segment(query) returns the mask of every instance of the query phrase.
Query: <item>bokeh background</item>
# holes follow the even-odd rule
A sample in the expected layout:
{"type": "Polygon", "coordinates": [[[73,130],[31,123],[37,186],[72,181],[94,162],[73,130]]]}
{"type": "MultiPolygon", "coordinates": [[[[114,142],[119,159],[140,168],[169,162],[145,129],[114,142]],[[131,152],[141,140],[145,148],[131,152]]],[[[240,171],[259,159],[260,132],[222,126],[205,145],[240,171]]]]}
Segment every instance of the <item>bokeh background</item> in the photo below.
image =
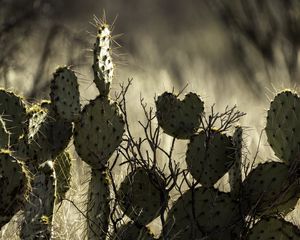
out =
{"type": "MultiPolygon", "coordinates": [[[[300,0],[196,0],[185,1],[177,0],[84,0],[0,0],[0,86],[16,91],[32,102],[42,98],[48,98],[50,81],[57,65],[70,65],[78,73],[83,103],[97,94],[92,81],[92,54],[89,50],[93,47],[95,28],[92,24],[94,15],[100,18],[105,18],[108,23],[113,24],[113,32],[116,41],[113,51],[113,58],[116,65],[116,72],[112,90],[119,91],[119,84],[125,81],[129,78],[133,78],[133,85],[128,95],[129,113],[134,126],[137,118],[142,117],[142,109],[138,107],[141,95],[150,106],[154,106],[154,96],[165,91],[187,92],[192,91],[199,93],[206,104],[207,112],[213,103],[217,111],[221,111],[227,106],[237,105],[238,109],[248,114],[239,122],[245,129],[245,135],[250,158],[260,143],[258,158],[262,161],[275,157],[269,147],[263,134],[260,142],[261,133],[265,125],[266,112],[270,101],[278,91],[287,88],[298,90],[300,77],[298,56],[300,44],[300,0]]],[[[72,224],[69,217],[75,210],[62,213],[58,222],[61,239],[81,239],[79,224],[83,223],[79,213],[76,221],[72,218],[72,224]]],[[[81,183],[77,178],[73,192],[84,192],[84,187],[78,188],[81,183]]],[[[82,176],[81,170],[77,168],[75,176],[82,176]]],[[[140,130],[136,128],[137,135],[140,130]]]]}

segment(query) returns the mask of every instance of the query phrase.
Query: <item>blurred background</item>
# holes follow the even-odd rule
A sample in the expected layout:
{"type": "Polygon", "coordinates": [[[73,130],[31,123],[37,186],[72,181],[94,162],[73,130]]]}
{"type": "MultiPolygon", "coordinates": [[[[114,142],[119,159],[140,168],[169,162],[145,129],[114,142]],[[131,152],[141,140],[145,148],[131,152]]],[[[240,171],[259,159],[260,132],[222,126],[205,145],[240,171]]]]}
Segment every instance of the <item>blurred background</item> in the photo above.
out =
{"type": "MultiPolygon", "coordinates": [[[[138,116],[142,116],[142,109],[137,107],[141,95],[150,105],[154,106],[154,96],[165,91],[187,92],[192,91],[199,93],[206,104],[206,111],[214,102],[217,111],[221,111],[227,106],[237,105],[238,109],[247,113],[240,123],[245,128],[247,144],[250,152],[254,152],[258,145],[260,135],[265,125],[266,112],[270,101],[278,91],[287,88],[298,90],[300,76],[298,55],[300,44],[300,0],[192,0],[188,1],[172,0],[124,0],[0,0],[0,86],[14,90],[23,95],[30,101],[34,99],[48,98],[50,81],[57,65],[71,65],[79,77],[83,103],[97,94],[92,81],[92,47],[96,30],[93,26],[93,15],[103,19],[103,12],[108,23],[113,24],[113,33],[116,37],[113,59],[116,65],[116,72],[112,90],[119,91],[119,84],[132,77],[134,81],[128,99],[132,121],[138,116]]],[[[263,134],[258,157],[263,161],[274,157],[263,134]]]]}

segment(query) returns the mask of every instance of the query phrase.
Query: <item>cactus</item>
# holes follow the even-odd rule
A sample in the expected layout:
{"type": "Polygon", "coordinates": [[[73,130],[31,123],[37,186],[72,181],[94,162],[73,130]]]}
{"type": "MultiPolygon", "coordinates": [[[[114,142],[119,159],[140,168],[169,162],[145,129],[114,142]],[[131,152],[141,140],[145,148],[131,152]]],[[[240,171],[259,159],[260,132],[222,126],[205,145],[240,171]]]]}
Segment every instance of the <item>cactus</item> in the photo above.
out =
{"type": "Polygon", "coordinates": [[[215,131],[205,132],[203,131],[198,134],[192,137],[188,146],[186,157],[187,166],[189,171],[195,179],[199,181],[203,186],[212,186],[230,169],[234,162],[234,149],[231,138],[219,132],[215,131]]]}
{"type": "Polygon", "coordinates": [[[243,183],[243,198],[242,203],[245,203],[244,207],[251,212],[246,211],[246,213],[253,215],[253,214],[257,215],[274,213],[278,212],[285,214],[293,210],[300,196],[300,188],[294,176],[290,175],[289,168],[286,164],[277,162],[265,162],[267,163],[260,164],[249,174],[243,183]],[[250,208],[254,208],[254,210],[250,208]]]}
{"type": "Polygon", "coordinates": [[[154,236],[153,235],[148,228],[144,226],[140,226],[133,222],[129,222],[129,223],[123,225],[115,232],[113,237],[111,238],[114,240],[130,240],[134,239],[143,240],[154,240],[154,236]]]}
{"type": "Polygon", "coordinates": [[[80,121],[75,124],[74,139],[74,143],[77,152],[81,159],[90,165],[93,169],[100,169],[104,167],[116,148],[118,147],[121,141],[124,130],[124,122],[118,108],[117,104],[106,98],[100,96],[95,99],[90,101],[90,103],[85,106],[82,112],[80,121]]]}
{"type": "Polygon", "coordinates": [[[1,150],[0,155],[0,204],[0,228],[9,221],[13,217],[16,212],[20,210],[28,195],[30,191],[30,179],[28,171],[23,164],[10,155],[9,151],[1,150]]]}
{"type": "Polygon", "coordinates": [[[29,111],[29,129],[28,134],[24,135],[16,145],[12,148],[15,152],[14,154],[18,157],[22,159],[32,161],[38,164],[40,164],[50,159],[55,159],[67,146],[69,142],[72,135],[72,123],[63,120],[57,117],[51,108],[49,107],[50,103],[43,103],[38,105],[34,105],[29,111]]]}
{"type": "Polygon", "coordinates": [[[265,239],[284,240],[296,239],[300,239],[300,230],[296,226],[291,223],[287,222],[283,219],[278,218],[274,217],[266,217],[257,222],[253,227],[250,232],[247,238],[247,240],[265,239]]]}
{"type": "Polygon", "coordinates": [[[242,183],[242,128],[237,127],[232,138],[226,131],[242,116],[230,111],[220,114],[211,113],[207,119],[204,115],[204,103],[196,93],[188,93],[182,101],[172,93],[165,92],[155,100],[158,126],[153,130],[151,123],[153,116],[147,113],[144,105],[147,124],[142,125],[146,137],[135,141],[130,132],[127,117],[123,119],[122,112],[126,115],[125,94],[127,90],[123,88],[118,103],[110,99],[109,95],[114,68],[111,56],[111,31],[107,24],[100,22],[97,25],[98,31],[94,51],[94,82],[100,94],[81,110],[77,78],[73,71],[66,67],[61,67],[57,69],[51,82],[51,102],[45,101],[26,109],[23,99],[10,92],[0,89],[0,146],[9,150],[0,152],[0,179],[2,187],[0,191],[0,226],[6,224],[16,212],[21,209],[25,198],[24,217],[21,232],[21,239],[50,239],[52,234],[52,224],[54,204],[63,200],[69,187],[71,160],[65,149],[71,137],[74,123],[74,145],[78,154],[91,168],[91,179],[89,184],[87,210],[88,239],[129,239],[139,239],[150,240],[154,239],[146,225],[159,216],[162,224],[162,233],[159,239],[207,239],[211,240],[226,239],[299,239],[299,228],[273,215],[285,215],[293,209],[300,196],[299,177],[299,153],[300,131],[297,124],[300,114],[297,109],[299,99],[297,95],[289,91],[280,92],[271,103],[266,128],[268,140],[275,153],[283,162],[269,162],[260,164],[246,176],[242,183]],[[107,166],[115,166],[120,155],[116,153],[116,161],[112,163],[108,161],[122,141],[125,126],[128,132],[124,138],[125,142],[118,151],[130,166],[132,170],[121,184],[118,190],[112,176],[112,170],[107,166]],[[186,155],[187,170],[182,170],[174,161],[175,138],[189,140],[186,155]],[[230,177],[231,192],[225,193],[213,187],[215,183],[228,172],[230,177]],[[173,136],[173,141],[170,150],[166,151],[160,144],[160,126],[166,134],[173,136]],[[171,190],[180,195],[169,211],[169,194],[171,190]],[[161,154],[170,162],[156,163],[161,154]],[[131,219],[130,223],[122,224],[125,215],[131,219]],[[32,190],[29,186],[29,169],[31,173],[32,190]],[[222,126],[215,130],[216,122],[220,122],[222,126]],[[149,143],[150,149],[144,148],[144,142],[149,143]],[[187,171],[194,177],[191,182],[188,176],[187,171]],[[182,186],[189,187],[184,192],[182,186]]]}
{"type": "Polygon", "coordinates": [[[113,77],[114,67],[111,56],[111,30],[107,24],[99,23],[97,27],[98,32],[94,46],[94,62],[92,67],[94,74],[94,82],[99,91],[101,96],[108,96],[110,90],[110,86],[113,77]]]}
{"type": "Polygon", "coordinates": [[[10,143],[11,145],[17,143],[19,138],[27,132],[27,123],[26,108],[22,98],[16,95],[12,92],[9,92],[3,89],[0,89],[0,111],[3,122],[4,120],[6,130],[10,133],[10,143]]]}
{"type": "Polygon", "coordinates": [[[99,22],[97,26],[98,33],[94,47],[94,62],[93,66],[94,76],[94,82],[100,93],[96,99],[90,101],[82,110],[80,120],[75,124],[74,139],[74,144],[77,152],[81,159],[91,166],[91,180],[89,185],[88,204],[87,208],[88,214],[87,225],[88,223],[88,239],[105,239],[108,233],[110,210],[109,202],[110,198],[110,189],[108,185],[107,173],[108,171],[107,165],[109,160],[116,148],[120,145],[124,131],[124,122],[117,103],[109,99],[110,84],[112,80],[114,68],[110,54],[110,47],[111,39],[109,26],[99,22]]]}
{"type": "Polygon", "coordinates": [[[88,214],[89,217],[88,222],[88,233],[89,239],[104,239],[107,233],[109,217],[110,212],[108,203],[110,196],[110,191],[108,185],[105,181],[106,177],[102,175],[106,172],[107,163],[114,151],[120,144],[124,130],[124,122],[118,108],[117,104],[111,101],[105,97],[99,96],[83,108],[80,121],[75,124],[74,139],[74,144],[77,152],[81,159],[90,165],[92,169],[91,180],[89,185],[88,214]]]}
{"type": "Polygon", "coordinates": [[[25,205],[24,214],[25,219],[21,231],[21,239],[50,239],[52,234],[52,224],[55,196],[56,181],[55,174],[52,161],[47,161],[42,164],[38,166],[38,171],[34,177],[32,185],[33,187],[32,193],[30,195],[27,204],[25,205]]]}
{"type": "Polygon", "coordinates": [[[300,152],[300,148],[299,144],[300,140],[300,129],[298,124],[300,117],[300,99],[297,94],[293,93],[290,91],[283,91],[276,95],[274,99],[271,103],[268,111],[266,128],[265,129],[268,139],[270,145],[274,151],[276,156],[282,160],[288,163],[297,159],[300,152]]]}
{"type": "Polygon", "coordinates": [[[110,210],[109,206],[110,196],[109,179],[106,170],[92,169],[91,176],[91,180],[89,184],[87,213],[88,219],[88,239],[105,239],[107,235],[108,231],[109,223],[110,210]]]}
{"type": "Polygon", "coordinates": [[[187,139],[193,135],[197,131],[200,126],[200,118],[203,113],[204,109],[204,104],[197,94],[193,93],[187,94],[181,102],[173,93],[166,92],[159,96],[156,101],[157,115],[158,124],[163,128],[164,132],[174,137],[181,139],[187,139]]]}
{"type": "Polygon", "coordinates": [[[69,122],[75,121],[79,120],[81,107],[80,104],[80,99],[77,78],[74,72],[70,68],[66,67],[59,67],[53,75],[53,79],[51,82],[51,91],[50,96],[51,100],[55,113],[63,119],[69,122]]]}
{"type": "Polygon", "coordinates": [[[61,153],[54,161],[54,168],[56,176],[57,181],[56,192],[56,202],[58,203],[62,201],[65,197],[65,195],[70,188],[71,172],[72,159],[70,153],[65,151],[66,152],[61,153]]]}
{"type": "Polygon", "coordinates": [[[154,184],[153,180],[150,178],[154,178],[158,185],[162,185],[163,180],[159,176],[154,174],[156,176],[150,176],[150,174],[142,168],[137,168],[127,176],[121,184],[118,192],[120,204],[121,209],[125,212],[127,216],[131,218],[136,224],[141,225],[146,225],[159,216],[160,210],[161,204],[162,206],[160,192],[154,184]]]}
{"type": "Polygon", "coordinates": [[[187,190],[176,202],[172,207],[168,215],[165,228],[169,234],[168,236],[172,239],[203,239],[201,238],[218,240],[219,239],[228,239],[223,236],[230,236],[235,240],[237,236],[235,235],[234,228],[241,222],[241,215],[237,207],[237,202],[227,193],[220,192],[212,188],[197,187],[199,188],[187,190]]]}

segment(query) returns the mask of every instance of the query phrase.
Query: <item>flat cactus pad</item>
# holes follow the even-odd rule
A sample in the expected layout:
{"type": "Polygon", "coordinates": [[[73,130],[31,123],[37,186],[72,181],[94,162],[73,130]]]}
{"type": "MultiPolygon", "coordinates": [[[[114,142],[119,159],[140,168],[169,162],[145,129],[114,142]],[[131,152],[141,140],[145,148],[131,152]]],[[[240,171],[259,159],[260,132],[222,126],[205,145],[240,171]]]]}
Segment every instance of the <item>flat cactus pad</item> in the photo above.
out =
{"type": "Polygon", "coordinates": [[[99,96],[84,107],[80,121],[75,124],[74,139],[74,144],[77,152],[81,159],[90,165],[92,168],[99,169],[103,168],[106,164],[108,160],[121,142],[124,129],[124,122],[122,116],[116,103],[104,97],[99,96]]]}
{"type": "Polygon", "coordinates": [[[182,139],[187,139],[193,135],[198,129],[200,125],[200,120],[204,110],[204,104],[197,94],[193,93],[188,93],[182,101],[177,98],[173,93],[165,92],[157,98],[156,102],[157,116],[158,123],[165,133],[177,138],[182,139]]]}
{"type": "Polygon", "coordinates": [[[226,136],[226,135],[216,131],[211,131],[208,137],[204,130],[200,133],[192,137],[188,146],[186,157],[187,166],[189,171],[195,179],[199,181],[202,185],[207,186],[213,186],[231,167],[234,163],[235,159],[235,152],[231,137],[226,136]]]}

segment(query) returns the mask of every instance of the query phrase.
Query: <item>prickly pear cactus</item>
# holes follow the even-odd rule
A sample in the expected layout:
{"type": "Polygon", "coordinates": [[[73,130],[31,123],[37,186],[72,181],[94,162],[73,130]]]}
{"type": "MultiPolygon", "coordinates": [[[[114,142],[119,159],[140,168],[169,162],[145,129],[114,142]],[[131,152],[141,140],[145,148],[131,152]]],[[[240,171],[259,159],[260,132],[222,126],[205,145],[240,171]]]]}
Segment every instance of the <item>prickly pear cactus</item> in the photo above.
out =
{"type": "Polygon", "coordinates": [[[54,161],[54,168],[56,176],[57,181],[56,192],[56,203],[60,202],[64,199],[67,192],[70,188],[71,175],[71,171],[72,159],[70,153],[65,151],[66,152],[61,153],[54,161]]]}
{"type": "Polygon", "coordinates": [[[109,209],[110,194],[109,179],[106,171],[96,169],[92,169],[91,175],[91,180],[89,185],[88,198],[87,214],[88,218],[88,239],[92,240],[95,239],[106,239],[109,224],[110,208],[109,209]]]}
{"type": "Polygon", "coordinates": [[[227,239],[239,239],[235,234],[235,227],[241,222],[241,215],[237,206],[237,202],[227,193],[220,192],[212,188],[206,188],[200,187],[193,190],[191,189],[185,192],[175,203],[170,210],[166,221],[165,232],[169,233],[168,237],[171,239],[178,239],[182,240],[189,239],[212,239],[216,240],[227,239]]]}
{"type": "Polygon", "coordinates": [[[154,236],[153,235],[147,227],[138,225],[133,222],[129,222],[129,223],[122,225],[117,231],[112,238],[114,240],[131,240],[135,239],[142,240],[154,240],[154,236]]]}
{"type": "Polygon", "coordinates": [[[266,128],[265,129],[268,139],[268,141],[274,151],[275,155],[282,160],[286,162],[291,162],[298,158],[300,152],[300,148],[299,144],[300,140],[300,129],[299,125],[300,113],[300,99],[297,94],[291,92],[287,90],[280,93],[276,95],[274,99],[271,103],[268,111],[266,128]]]}
{"type": "Polygon", "coordinates": [[[114,67],[111,56],[111,32],[109,26],[105,24],[100,24],[98,27],[98,32],[94,46],[94,62],[93,66],[94,76],[94,82],[100,93],[100,96],[108,96],[111,82],[113,77],[114,67]]]}
{"type": "Polygon", "coordinates": [[[243,183],[243,197],[242,201],[243,207],[247,210],[244,214],[257,215],[275,213],[285,214],[293,210],[300,196],[300,187],[297,181],[290,173],[288,165],[278,162],[269,162],[260,164],[253,170],[252,170],[243,183]]]}
{"type": "Polygon", "coordinates": [[[257,222],[251,230],[247,238],[247,240],[267,239],[280,240],[292,240],[290,239],[296,240],[300,239],[300,232],[299,228],[298,228],[291,223],[279,218],[273,217],[266,217],[257,222]]]}
{"type": "Polygon", "coordinates": [[[81,107],[80,104],[80,98],[79,87],[75,73],[70,68],[66,67],[59,67],[53,75],[53,79],[51,82],[51,90],[50,94],[52,105],[56,114],[66,121],[70,122],[79,120],[81,107]]]}
{"type": "MultiPolygon", "coordinates": [[[[142,225],[146,225],[157,217],[158,217],[160,208],[162,203],[161,202],[160,192],[151,180],[149,174],[145,170],[141,168],[137,168],[136,170],[127,175],[123,182],[122,182],[118,192],[120,204],[121,209],[125,212],[125,214],[138,224],[142,225]]],[[[162,185],[163,181],[158,175],[154,175],[155,180],[158,184],[162,185]]]]}
{"type": "Polygon", "coordinates": [[[193,135],[198,129],[200,125],[200,120],[204,110],[204,104],[197,94],[193,93],[188,93],[182,101],[177,98],[173,93],[165,92],[157,98],[156,102],[157,116],[158,124],[163,128],[164,132],[174,137],[181,139],[187,139],[193,135]]]}
{"type": "Polygon", "coordinates": [[[8,149],[10,138],[9,133],[6,129],[5,124],[1,117],[0,118],[0,149],[8,149]]]}
{"type": "Polygon", "coordinates": [[[33,190],[29,197],[28,202],[25,206],[24,213],[25,219],[21,231],[21,239],[50,239],[52,233],[51,229],[55,198],[56,195],[55,192],[56,179],[52,161],[47,161],[38,166],[38,171],[34,177],[32,185],[34,186],[33,190]]]}
{"type": "Polygon", "coordinates": [[[199,135],[194,135],[191,139],[187,149],[186,158],[187,166],[189,171],[195,179],[199,181],[203,186],[213,186],[230,168],[234,163],[234,149],[231,137],[226,136],[226,135],[216,131],[212,131],[208,134],[203,131],[198,134],[199,135]]]}
{"type": "Polygon", "coordinates": [[[74,139],[74,144],[77,152],[81,159],[90,165],[94,169],[102,169],[107,163],[107,162],[115,150],[121,142],[124,129],[124,122],[122,116],[116,103],[104,97],[99,96],[83,108],[80,121],[75,124],[74,139]]]}
{"type": "Polygon", "coordinates": [[[72,134],[72,123],[63,120],[59,118],[54,114],[52,110],[47,103],[43,103],[44,108],[38,105],[33,106],[31,110],[29,110],[29,132],[20,139],[19,143],[12,147],[15,152],[15,155],[25,160],[33,161],[38,164],[40,164],[47,160],[56,158],[67,146],[71,138],[72,134]]]}
{"type": "Polygon", "coordinates": [[[25,105],[20,97],[16,95],[12,92],[9,92],[3,89],[0,89],[0,111],[3,122],[4,120],[6,130],[10,133],[10,144],[14,144],[18,142],[19,137],[27,133],[27,122],[26,109],[25,105]]]}
{"type": "Polygon", "coordinates": [[[30,189],[30,181],[29,174],[23,164],[12,157],[9,153],[2,150],[0,153],[0,203],[0,228],[9,221],[13,217],[16,212],[20,210],[23,204],[28,196],[30,189]]]}

